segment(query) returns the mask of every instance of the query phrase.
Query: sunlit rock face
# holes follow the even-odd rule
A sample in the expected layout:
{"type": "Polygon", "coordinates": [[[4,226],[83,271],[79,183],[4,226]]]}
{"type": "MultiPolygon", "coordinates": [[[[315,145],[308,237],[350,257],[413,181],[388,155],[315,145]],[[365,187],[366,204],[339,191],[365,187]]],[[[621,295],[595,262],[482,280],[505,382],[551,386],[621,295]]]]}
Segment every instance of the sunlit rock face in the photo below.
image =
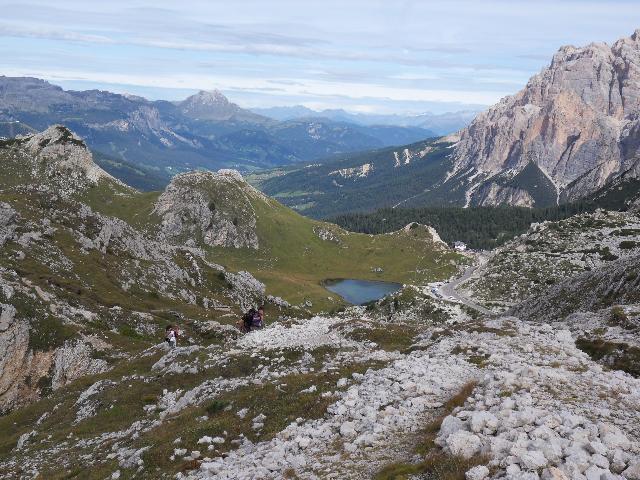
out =
{"type": "Polygon", "coordinates": [[[530,164],[535,164],[556,188],[558,200],[573,200],[600,188],[613,178],[637,165],[640,134],[640,29],[630,37],[621,39],[610,46],[604,43],[594,43],[582,48],[567,46],[561,48],[554,56],[550,65],[530,80],[525,88],[515,95],[503,98],[497,105],[482,113],[463,131],[453,154],[454,163],[453,174],[469,171],[470,182],[468,188],[470,203],[486,205],[504,203],[527,205],[531,203],[525,196],[526,187],[520,187],[520,192],[502,182],[486,187],[491,177],[511,178],[530,164]]]}

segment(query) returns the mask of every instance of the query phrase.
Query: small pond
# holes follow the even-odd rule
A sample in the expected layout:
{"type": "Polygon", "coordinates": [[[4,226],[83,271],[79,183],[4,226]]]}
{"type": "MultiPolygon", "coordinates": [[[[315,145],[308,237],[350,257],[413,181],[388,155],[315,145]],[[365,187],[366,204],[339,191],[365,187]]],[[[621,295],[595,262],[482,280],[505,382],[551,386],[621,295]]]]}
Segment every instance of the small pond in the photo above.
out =
{"type": "Polygon", "coordinates": [[[360,305],[377,300],[389,294],[400,290],[403,284],[380,281],[373,281],[349,279],[337,279],[333,280],[328,280],[323,283],[324,287],[330,291],[340,296],[346,301],[352,304],[360,305]]]}

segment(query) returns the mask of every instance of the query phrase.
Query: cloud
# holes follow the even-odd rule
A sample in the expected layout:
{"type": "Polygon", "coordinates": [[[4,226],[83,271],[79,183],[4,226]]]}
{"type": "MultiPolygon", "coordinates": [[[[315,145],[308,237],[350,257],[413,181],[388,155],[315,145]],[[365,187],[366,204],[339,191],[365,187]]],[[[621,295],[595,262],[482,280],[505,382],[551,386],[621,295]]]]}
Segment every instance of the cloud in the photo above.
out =
{"type": "Polygon", "coordinates": [[[434,73],[412,73],[406,72],[408,73],[402,73],[389,76],[390,79],[399,80],[419,81],[422,80],[436,80],[442,78],[434,73]]]}
{"type": "Polygon", "coordinates": [[[17,26],[5,23],[0,23],[0,36],[4,36],[58,40],[87,43],[100,44],[114,44],[118,43],[105,35],[96,35],[86,34],[70,31],[66,31],[44,27],[31,27],[17,26]]]}
{"type": "Polygon", "coordinates": [[[311,0],[303,2],[292,0],[246,0],[224,4],[203,0],[183,0],[179,3],[167,0],[111,0],[107,2],[88,2],[84,0],[59,0],[53,4],[38,0],[20,3],[0,1],[0,51],[4,73],[31,74],[74,84],[106,85],[172,95],[194,89],[217,87],[257,103],[313,102],[358,105],[362,108],[419,108],[432,104],[491,104],[505,94],[514,93],[550,61],[551,54],[563,44],[615,39],[632,31],[640,22],[638,2],[573,0],[543,0],[532,2],[500,0],[474,1],[470,0],[381,2],[366,0],[311,0]]]}
{"type": "Polygon", "coordinates": [[[551,55],[537,54],[521,54],[516,56],[519,58],[530,60],[535,60],[548,61],[551,57],[551,55]]]}

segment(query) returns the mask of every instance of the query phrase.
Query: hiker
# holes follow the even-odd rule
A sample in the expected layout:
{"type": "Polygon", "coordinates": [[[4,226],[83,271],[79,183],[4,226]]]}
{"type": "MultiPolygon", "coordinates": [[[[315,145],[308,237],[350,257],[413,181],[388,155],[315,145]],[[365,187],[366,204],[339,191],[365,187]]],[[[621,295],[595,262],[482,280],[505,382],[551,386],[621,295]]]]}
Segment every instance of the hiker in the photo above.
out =
{"type": "Polygon", "coordinates": [[[251,308],[248,312],[244,314],[242,318],[237,324],[238,328],[244,333],[248,333],[252,330],[261,329],[264,325],[264,307],[260,306],[257,310],[255,308],[251,308]]]}
{"type": "Polygon", "coordinates": [[[264,326],[264,306],[260,306],[256,312],[254,313],[252,321],[252,329],[262,329],[264,326]]]}
{"type": "Polygon", "coordinates": [[[251,308],[250,310],[243,315],[241,319],[237,324],[240,331],[244,333],[248,333],[251,329],[253,322],[253,318],[256,312],[255,308],[251,308]]]}
{"type": "Polygon", "coordinates": [[[165,340],[169,345],[171,349],[175,348],[177,343],[178,329],[177,327],[172,325],[168,325],[165,330],[165,340]]]}

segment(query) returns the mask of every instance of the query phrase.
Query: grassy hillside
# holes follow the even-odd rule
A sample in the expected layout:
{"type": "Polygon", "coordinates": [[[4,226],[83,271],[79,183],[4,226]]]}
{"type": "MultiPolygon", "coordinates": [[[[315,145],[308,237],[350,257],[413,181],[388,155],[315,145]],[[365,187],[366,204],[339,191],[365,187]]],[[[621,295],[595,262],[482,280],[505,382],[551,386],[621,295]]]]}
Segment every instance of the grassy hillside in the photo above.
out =
{"type": "Polygon", "coordinates": [[[422,227],[380,235],[370,235],[347,232],[334,225],[309,219],[296,213],[273,200],[266,202],[255,202],[258,219],[258,233],[261,243],[258,251],[246,249],[234,250],[218,248],[211,249],[211,258],[232,270],[248,269],[259,279],[266,283],[271,292],[295,303],[309,299],[320,308],[331,308],[340,303],[338,297],[325,290],[321,285],[322,281],[331,278],[373,279],[405,283],[421,283],[449,276],[455,272],[457,264],[462,261],[462,257],[444,249],[433,242],[431,234],[422,227]],[[323,240],[321,234],[330,238],[323,240]]]}
{"type": "MultiPolygon", "coordinates": [[[[207,258],[231,271],[249,271],[266,285],[269,294],[282,297],[290,303],[297,304],[309,301],[313,304],[312,311],[331,310],[343,305],[341,298],[322,287],[323,281],[332,278],[371,279],[404,283],[422,283],[451,276],[464,258],[432,240],[431,232],[420,226],[404,231],[401,226],[396,231],[380,235],[371,235],[348,232],[332,224],[310,219],[259,193],[243,181],[228,183],[215,183],[202,187],[209,206],[232,216],[234,222],[241,226],[247,222],[247,212],[254,211],[256,219],[256,231],[259,242],[259,249],[215,247],[204,244],[201,233],[182,236],[179,240],[185,242],[191,237],[207,251],[207,258]]],[[[110,189],[95,188],[83,194],[83,200],[98,212],[120,218],[141,231],[151,233],[158,230],[161,219],[152,212],[161,192],[130,192],[113,195],[110,189]]],[[[197,223],[198,217],[189,220],[197,223]]]]}

